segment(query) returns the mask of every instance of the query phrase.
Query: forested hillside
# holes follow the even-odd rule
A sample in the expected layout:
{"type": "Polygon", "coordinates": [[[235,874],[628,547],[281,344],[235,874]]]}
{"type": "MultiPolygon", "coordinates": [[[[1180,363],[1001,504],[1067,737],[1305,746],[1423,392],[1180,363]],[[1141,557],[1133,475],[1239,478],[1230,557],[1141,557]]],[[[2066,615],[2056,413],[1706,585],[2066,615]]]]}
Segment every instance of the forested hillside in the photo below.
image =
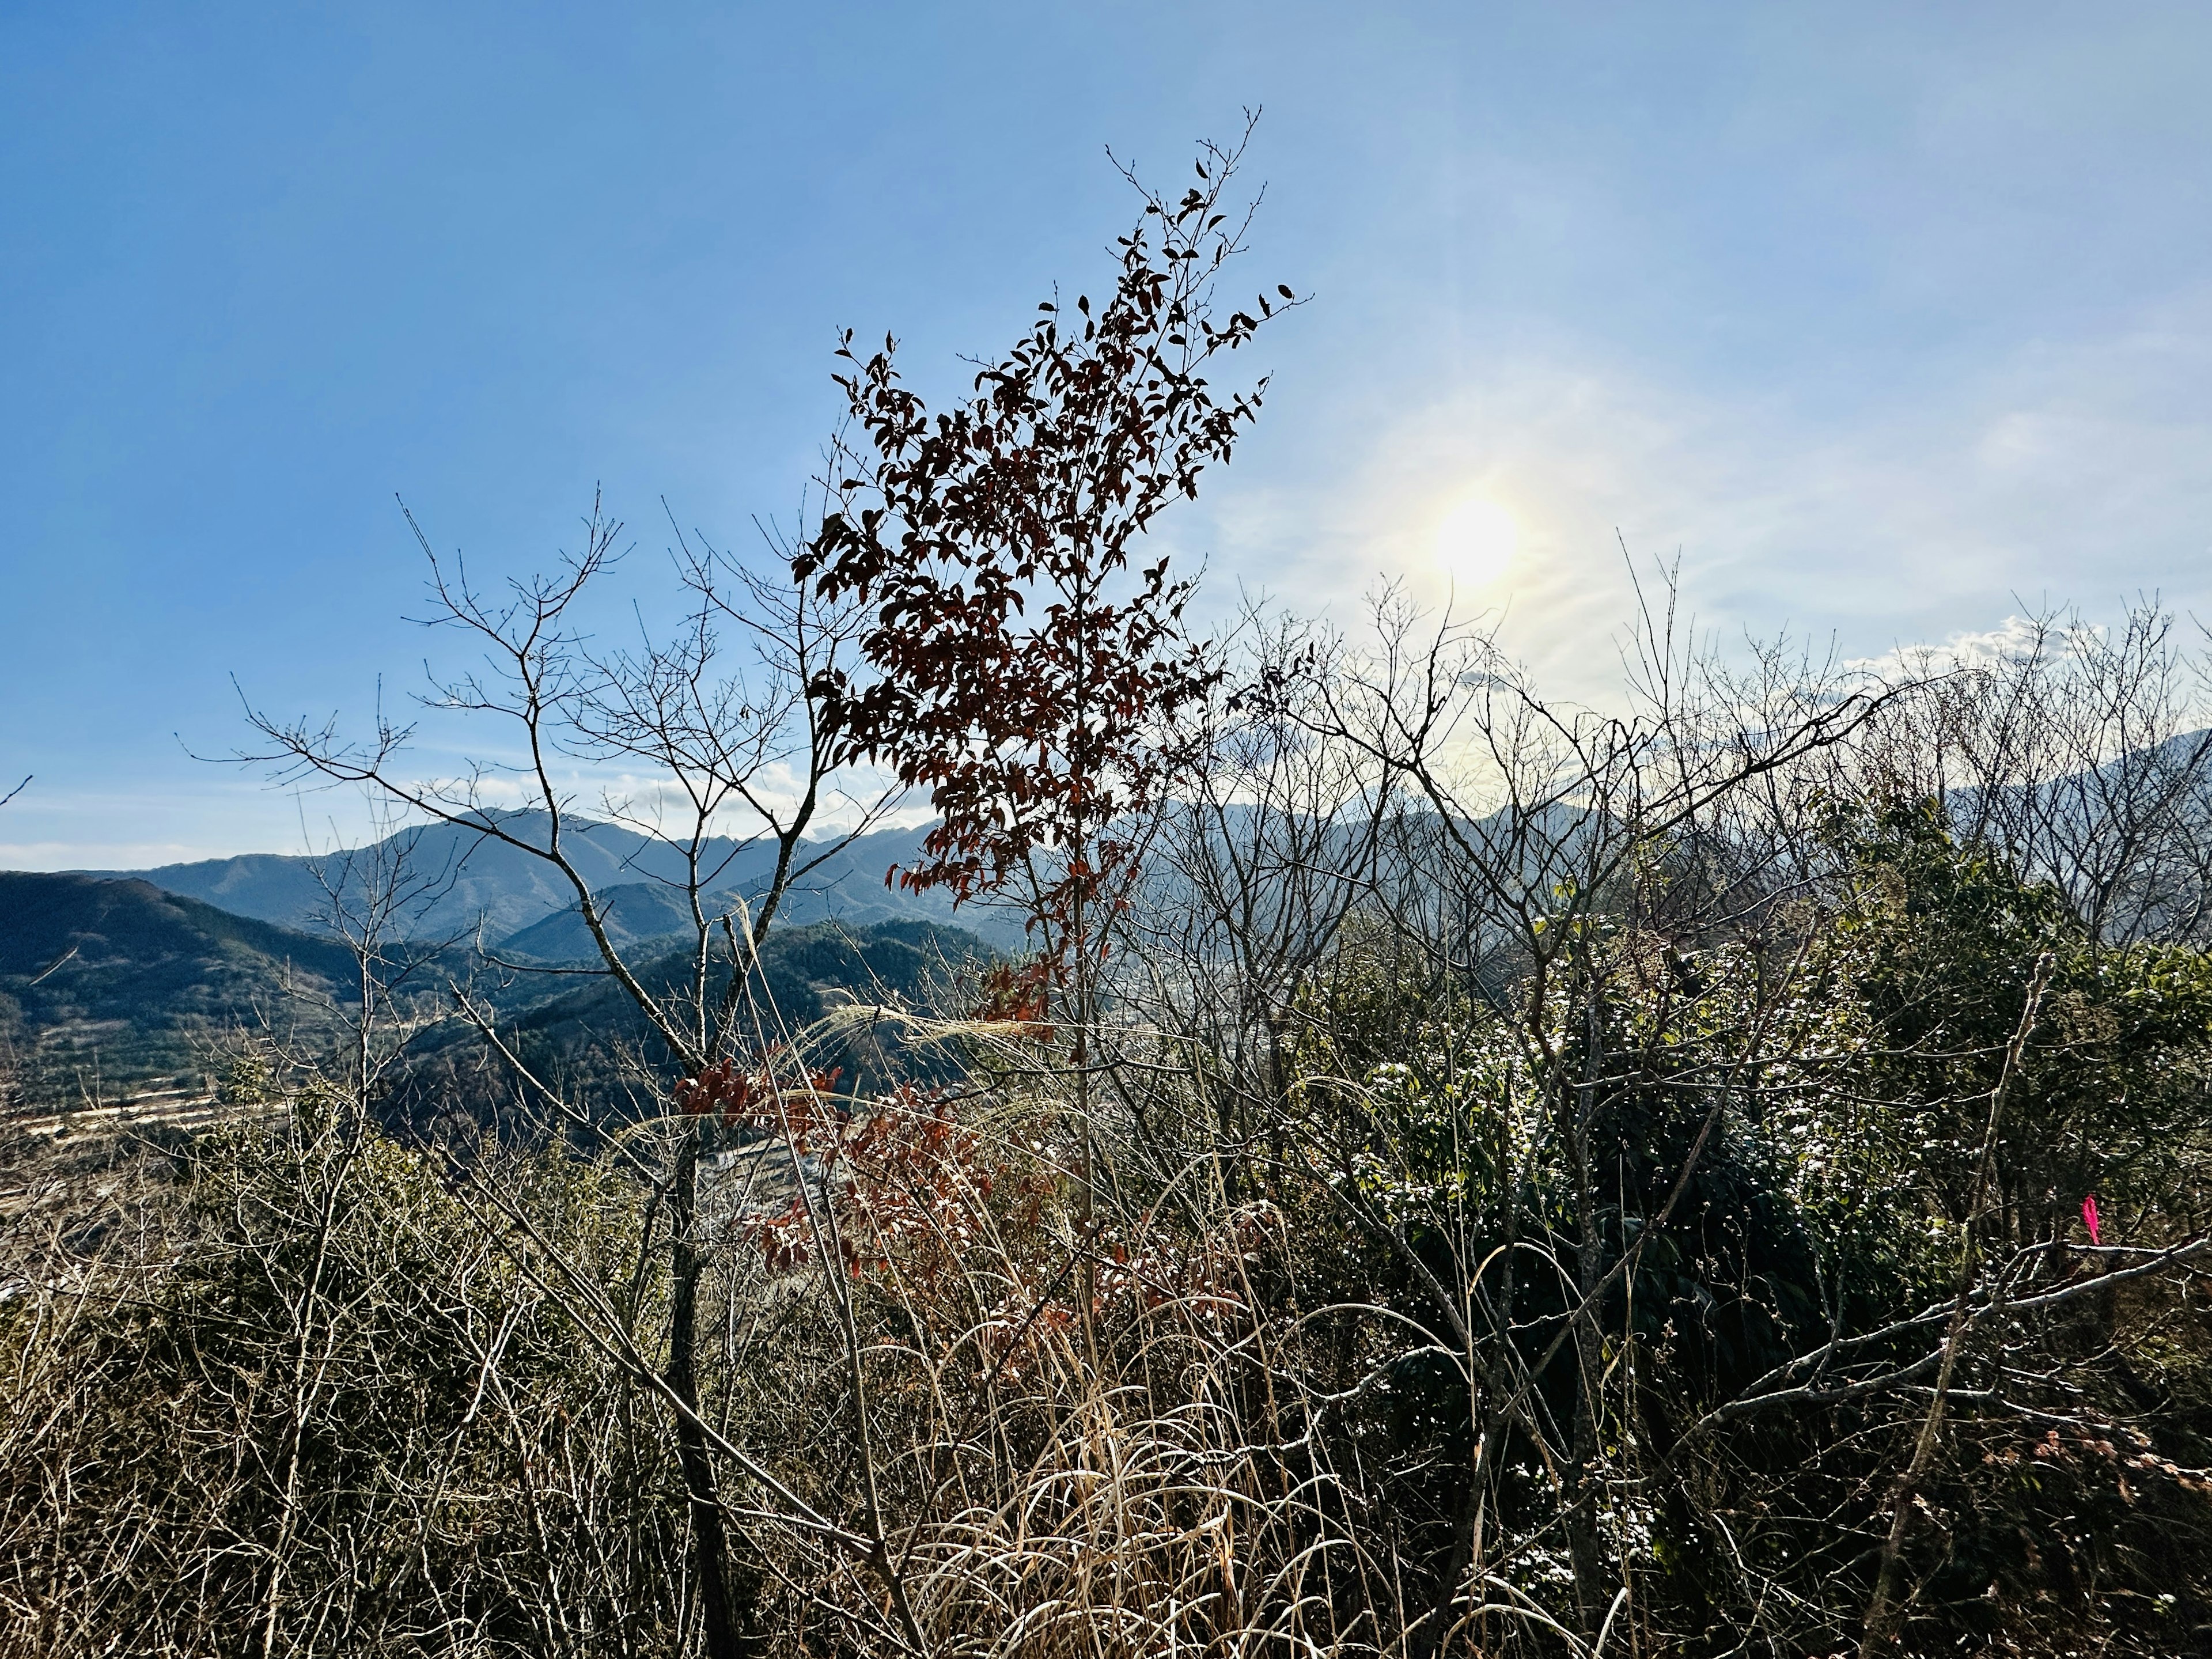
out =
{"type": "Polygon", "coordinates": [[[17,1084],[41,1103],[113,1100],[157,1085],[197,1093],[213,1048],[234,1030],[277,1023],[329,1033],[331,1000],[349,995],[355,960],[337,940],[240,917],[137,881],[106,881],[82,876],[0,872],[0,1014],[16,1048],[17,1084]]]}
{"type": "MultiPolygon", "coordinates": [[[[52,1134],[105,1127],[118,1108],[146,1126],[179,1115],[198,1122],[216,1103],[222,1071],[236,1054],[273,1043],[317,1052],[359,1020],[363,953],[326,922],[318,932],[284,929],[160,890],[142,880],[0,872],[0,1039],[9,1044],[9,1083],[16,1106],[52,1134]]],[[[652,1035],[629,997],[605,979],[453,946],[380,941],[368,969],[404,996],[408,1041],[387,1075],[375,1109],[394,1128],[437,1117],[496,1120],[507,1091],[470,1062],[481,1039],[452,1003],[456,988],[496,1007],[524,1051],[570,1080],[587,1118],[609,1111],[621,1097],[617,1056],[652,1035]]],[[[922,921],[854,927],[820,922],[784,928],[763,941],[752,989],[802,1023],[819,1019],[840,996],[923,1005],[993,951],[975,933],[922,921]]],[[[652,935],[617,931],[622,944],[637,949],[641,976],[664,989],[684,971],[668,915],[651,909],[652,935]]],[[[883,1064],[872,1042],[855,1033],[854,1066],[883,1064]]]]}

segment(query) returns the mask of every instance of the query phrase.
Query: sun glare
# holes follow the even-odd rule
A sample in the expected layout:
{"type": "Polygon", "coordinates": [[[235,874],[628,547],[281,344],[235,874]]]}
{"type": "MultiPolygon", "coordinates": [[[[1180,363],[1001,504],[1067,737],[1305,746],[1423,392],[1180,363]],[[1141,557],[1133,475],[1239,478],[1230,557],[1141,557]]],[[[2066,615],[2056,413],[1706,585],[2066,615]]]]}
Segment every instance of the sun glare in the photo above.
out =
{"type": "Polygon", "coordinates": [[[1437,524],[1434,535],[1435,556],[1441,570],[1460,587],[1480,587],[1504,575],[1517,548],[1517,526],[1510,513],[1493,501],[1474,496],[1452,507],[1437,524]]]}

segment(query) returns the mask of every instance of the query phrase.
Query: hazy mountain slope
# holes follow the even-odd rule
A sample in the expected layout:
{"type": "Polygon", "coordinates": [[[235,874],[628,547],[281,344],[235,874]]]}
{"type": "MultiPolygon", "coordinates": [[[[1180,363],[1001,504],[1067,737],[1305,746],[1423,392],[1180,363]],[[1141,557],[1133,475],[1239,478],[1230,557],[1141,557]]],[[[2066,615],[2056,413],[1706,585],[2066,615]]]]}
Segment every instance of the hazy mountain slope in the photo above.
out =
{"type": "MultiPolygon", "coordinates": [[[[957,989],[970,964],[993,955],[990,946],[969,932],[907,920],[856,930],[835,924],[775,929],[763,948],[755,1006],[775,1012],[746,1036],[745,1047],[774,1046],[817,1021],[838,1001],[888,1002],[945,1013],[944,993],[957,989]]],[[[533,1073],[596,1118],[634,1109],[623,1052],[636,1052],[657,1066],[666,1058],[628,994],[606,977],[532,979],[527,975],[497,994],[504,1036],[533,1073]]],[[[380,1108],[388,1122],[419,1133],[442,1121],[490,1122],[538,1110],[501,1063],[488,1060],[478,1035],[457,1021],[426,1035],[380,1108]]],[[[848,1080],[874,1086],[896,1077],[926,1081],[947,1075],[955,1056],[932,1046],[908,1048],[896,1024],[830,1035],[808,1050],[815,1064],[842,1067],[848,1080]]],[[[658,995],[689,977],[688,953],[665,950],[634,955],[641,981],[658,995]]]]}
{"type": "MultiPolygon", "coordinates": [[[[137,879],[239,915],[293,927],[313,929],[329,909],[325,879],[343,888],[358,884],[402,849],[416,878],[432,878],[430,893],[406,920],[416,936],[483,936],[507,950],[549,961],[582,958],[593,949],[566,882],[540,858],[453,826],[432,825],[403,831],[371,848],[320,860],[290,855],[250,854],[130,872],[85,872],[113,879],[137,879]]],[[[894,828],[860,837],[804,878],[786,897],[786,920],[799,926],[833,919],[860,927],[896,919],[952,922],[952,906],[940,893],[914,895],[884,884],[886,870],[917,858],[921,830],[894,828]]],[[[680,890],[687,872],[680,853],[622,826],[571,819],[563,825],[563,848],[598,893],[609,896],[623,916],[620,934],[626,944],[690,925],[680,890]]],[[[702,849],[709,890],[721,898],[756,896],[773,872],[773,847],[721,839],[702,849]]],[[[542,846],[548,824],[544,814],[520,813],[501,819],[502,828],[542,846]]],[[[959,922],[1005,943],[1013,937],[1004,920],[978,909],[958,916],[959,922]]]]}
{"type": "MultiPolygon", "coordinates": [[[[680,890],[653,884],[635,883],[604,890],[598,895],[602,923],[612,942],[625,950],[642,941],[666,937],[694,926],[690,908],[680,890]]],[[[497,941],[493,953],[501,957],[558,963],[597,960],[597,947],[576,908],[571,904],[497,941]]]]}
{"type": "Polygon", "coordinates": [[[271,1018],[313,1021],[315,1002],[346,994],[353,960],[343,945],[236,915],[135,880],[105,880],[81,875],[0,872],[0,1012],[33,1060],[33,1094],[70,1093],[95,1073],[110,1093],[198,1068],[196,1044],[231,1025],[271,1018]]]}
{"type": "Polygon", "coordinates": [[[777,920],[785,925],[803,926],[833,921],[855,929],[896,921],[927,921],[963,930],[1001,949],[1019,949],[1024,936],[1018,916],[1006,908],[976,903],[957,908],[941,889],[915,894],[885,880],[892,868],[910,866],[919,860],[923,828],[884,830],[854,840],[795,883],[786,895],[777,920]]]}
{"type": "MultiPolygon", "coordinates": [[[[960,928],[1002,948],[1019,948],[1021,927],[1006,911],[978,905],[956,908],[942,891],[912,893],[884,880],[890,868],[912,862],[918,854],[919,831],[891,830],[860,838],[831,855],[788,888],[775,918],[778,927],[803,927],[833,921],[855,930],[894,922],[927,922],[960,928]]],[[[603,914],[611,937],[621,947],[687,931],[695,925],[683,890],[655,883],[638,883],[602,890],[603,914]]],[[[559,910],[498,941],[497,954],[551,962],[592,960],[597,949],[575,907],[564,904],[559,910]]],[[[708,896],[706,907],[711,919],[757,900],[768,872],[760,872],[750,880],[721,888],[708,896]]]]}
{"type": "MultiPolygon", "coordinates": [[[[355,887],[403,851],[415,877],[432,878],[431,892],[409,921],[416,934],[470,933],[481,920],[489,937],[504,937],[573,902],[573,894],[557,872],[538,857],[459,828],[440,824],[405,830],[366,850],[321,859],[276,854],[253,854],[119,873],[240,914],[290,927],[311,926],[328,909],[324,880],[355,887]]],[[[659,842],[617,825],[573,819],[563,823],[563,849],[596,890],[652,879],[676,880],[684,873],[681,857],[659,842]]],[[[768,868],[767,850],[723,840],[704,849],[719,882],[742,883],[768,868]]],[[[543,813],[518,813],[501,818],[501,828],[536,845],[544,845],[550,823],[543,813]]]]}

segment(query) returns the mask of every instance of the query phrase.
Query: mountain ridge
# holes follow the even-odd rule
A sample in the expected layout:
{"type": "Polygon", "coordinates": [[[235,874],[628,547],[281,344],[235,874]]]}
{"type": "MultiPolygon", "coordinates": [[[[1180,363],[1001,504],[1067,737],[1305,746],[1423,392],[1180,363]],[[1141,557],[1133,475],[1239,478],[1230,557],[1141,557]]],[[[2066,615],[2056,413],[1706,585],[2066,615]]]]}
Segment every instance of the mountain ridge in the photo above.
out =
{"type": "MultiPolygon", "coordinates": [[[[82,871],[71,873],[107,880],[137,880],[239,915],[296,930],[311,928],[329,914],[334,891],[356,894],[371,878],[404,861],[424,893],[401,917],[402,932],[416,938],[480,938],[496,950],[550,962],[587,958],[595,949],[576,912],[574,895],[557,871],[538,856],[462,826],[433,823],[403,830],[365,847],[326,855],[251,854],[129,871],[82,871]]],[[[1002,945],[1014,943],[1018,927],[984,910],[963,907],[958,915],[943,892],[911,893],[884,883],[884,872],[918,860],[922,829],[895,828],[872,832],[827,850],[823,863],[789,888],[783,902],[788,921],[801,925],[833,919],[855,927],[909,920],[960,927],[1002,945]]],[[[621,824],[569,818],[562,823],[562,848],[598,895],[639,916],[661,915],[666,927],[624,926],[626,944],[688,927],[689,864],[681,850],[621,824]]],[[[714,904],[725,909],[757,896],[773,873],[775,848],[771,841],[718,838],[702,845],[699,862],[714,904]]],[[[501,828],[542,848],[550,823],[542,811],[501,815],[501,828]]],[[[824,854],[826,839],[802,846],[802,860],[824,854]]]]}

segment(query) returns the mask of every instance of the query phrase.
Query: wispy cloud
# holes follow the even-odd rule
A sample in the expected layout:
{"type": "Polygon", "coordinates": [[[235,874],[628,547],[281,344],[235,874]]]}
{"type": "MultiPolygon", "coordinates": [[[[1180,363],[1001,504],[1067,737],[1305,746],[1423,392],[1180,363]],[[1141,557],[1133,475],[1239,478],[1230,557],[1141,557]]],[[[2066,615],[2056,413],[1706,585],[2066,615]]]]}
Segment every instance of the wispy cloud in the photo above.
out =
{"type": "Polygon", "coordinates": [[[1769,634],[1784,628],[1833,632],[1845,655],[1871,657],[1904,641],[1947,640],[1961,650],[1997,647],[2018,611],[2076,602],[2095,613],[2153,588],[2185,610],[2212,598],[2212,414],[2201,394],[2212,367],[2212,291],[2179,295],[2104,331],[2026,343],[1971,377],[1910,377],[1863,389],[1847,410],[1778,392],[1713,392],[1586,349],[1559,349],[1506,362],[1480,382],[1429,400],[1352,446],[1342,476],[1248,489],[1218,521],[1228,572],[1269,577],[1274,591],[1306,609],[1335,611],[1380,575],[1398,575],[1434,604],[1448,597],[1425,538],[1449,501],[1478,492],[1509,508],[1522,526],[1522,552],[1504,579],[1453,598],[1461,609],[1497,611],[1508,641],[1566,696],[1601,697],[1617,671],[1613,643],[1633,605],[1630,561],[1648,572],[1679,559],[1686,599],[1709,626],[1769,634]]]}

